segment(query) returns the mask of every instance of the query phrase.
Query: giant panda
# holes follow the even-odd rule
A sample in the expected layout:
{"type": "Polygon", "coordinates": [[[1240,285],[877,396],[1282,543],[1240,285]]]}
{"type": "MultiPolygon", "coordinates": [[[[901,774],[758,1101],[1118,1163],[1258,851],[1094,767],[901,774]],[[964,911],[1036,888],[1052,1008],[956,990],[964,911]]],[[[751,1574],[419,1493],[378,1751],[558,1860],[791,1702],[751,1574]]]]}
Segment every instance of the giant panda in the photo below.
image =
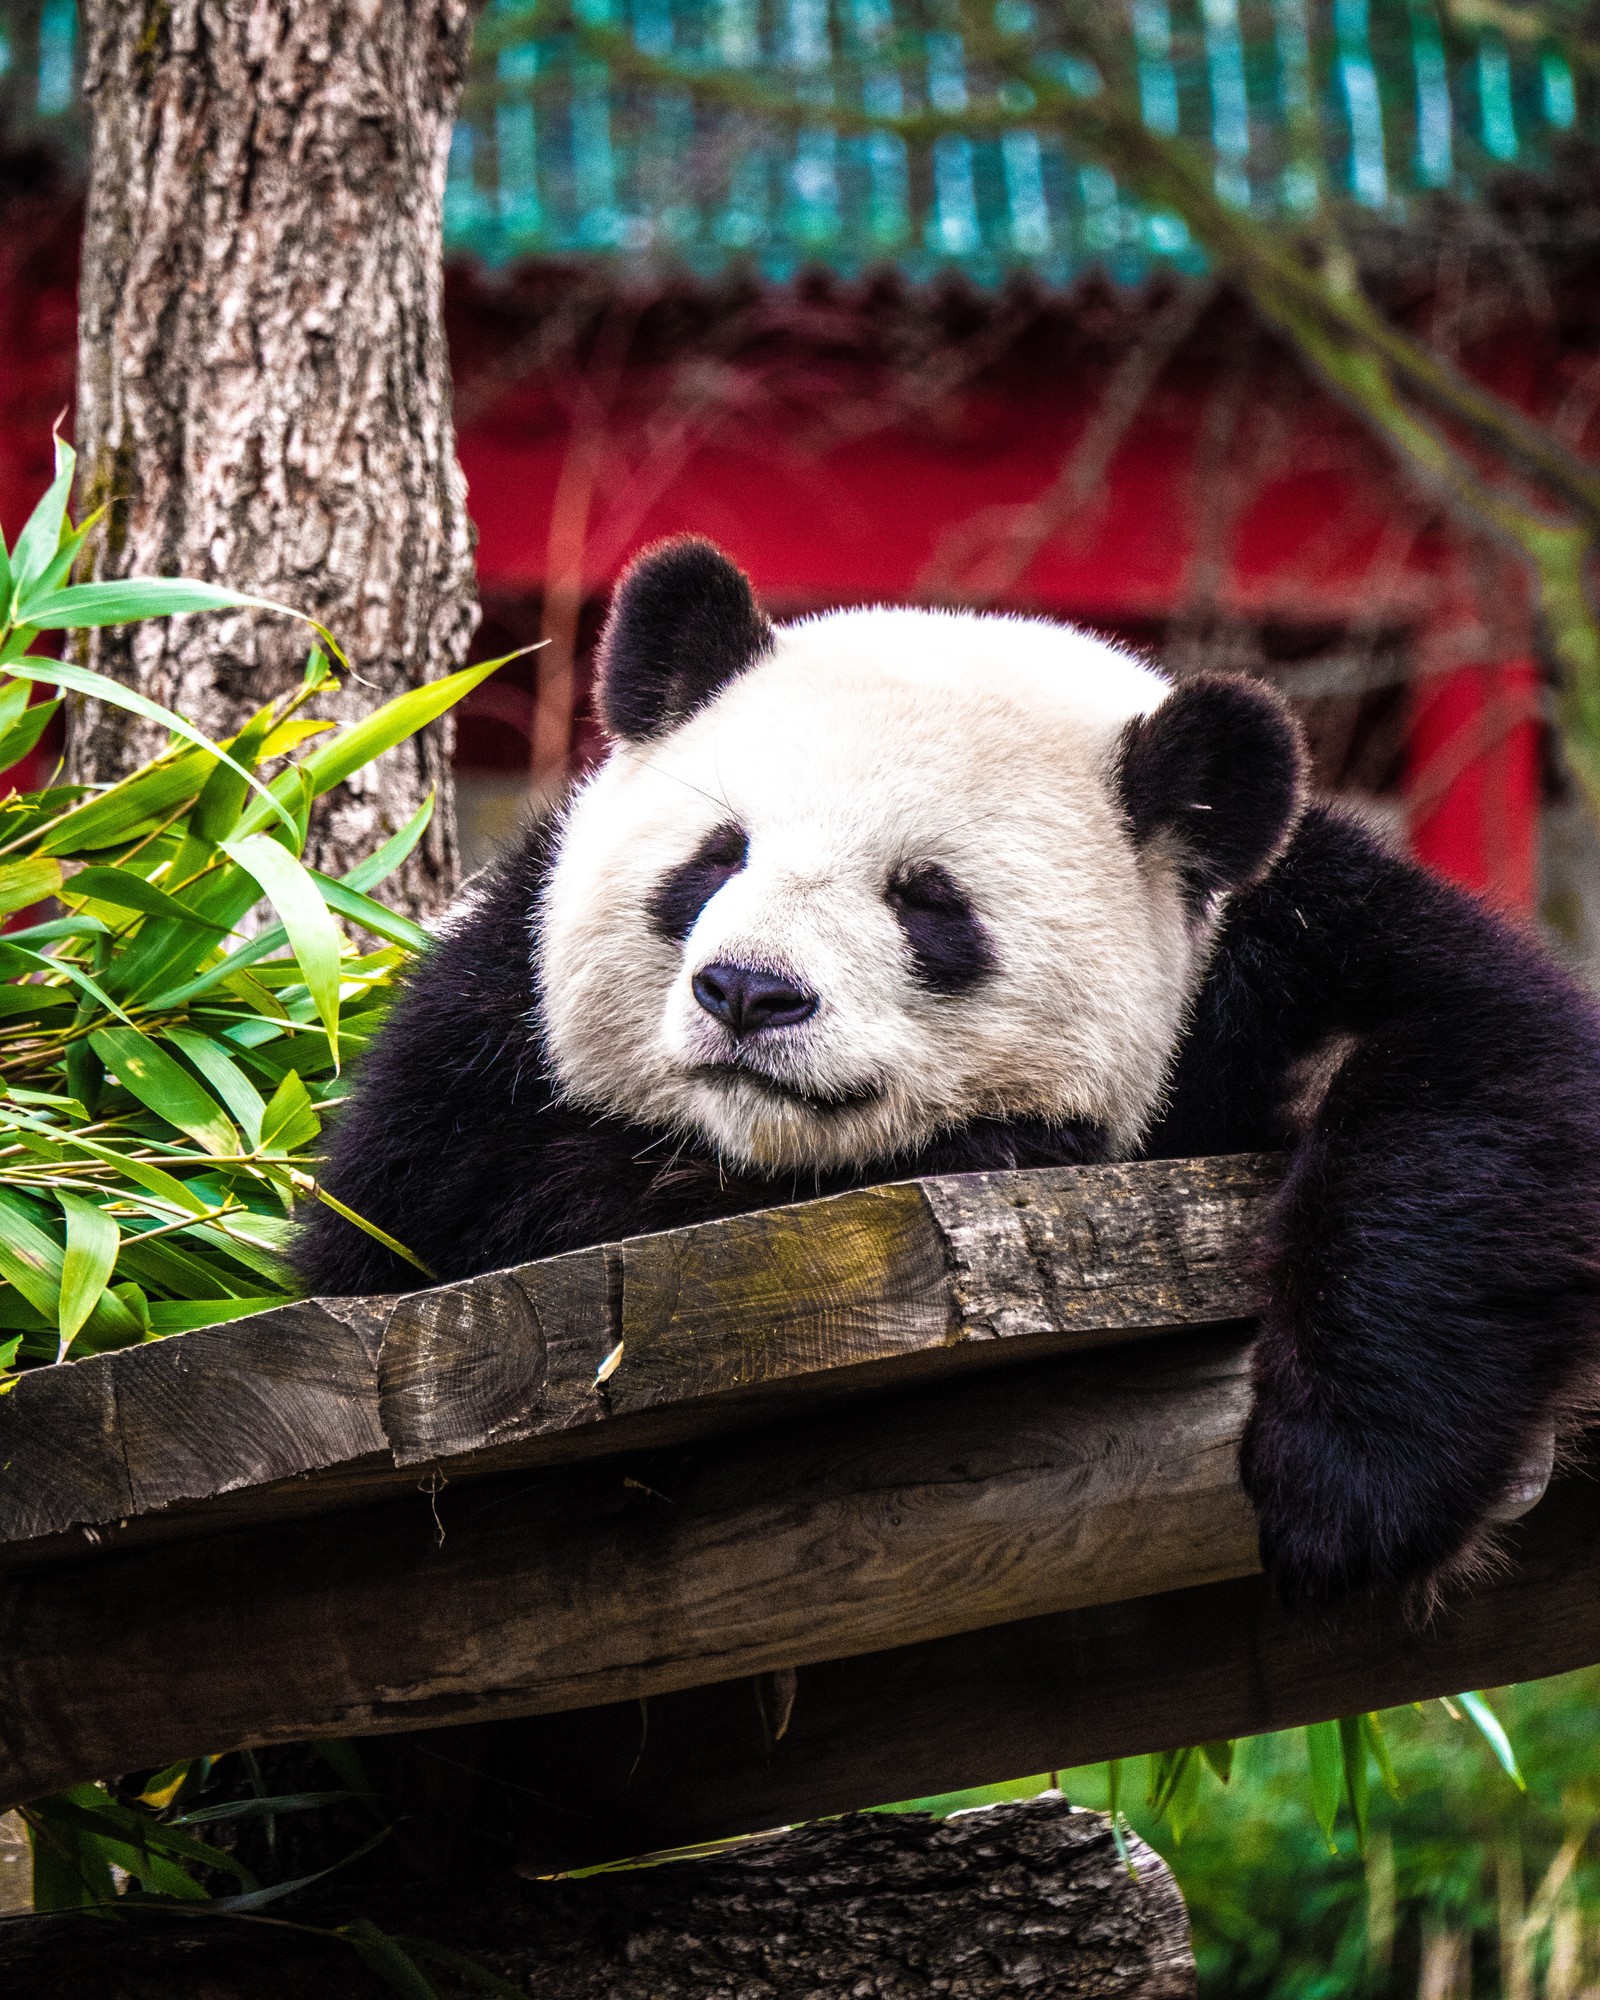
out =
{"type": "MultiPolygon", "coordinates": [[[[1600,1021],[1586,999],[1529,939],[1385,847],[1344,811],[1307,800],[1302,740],[1287,710],[1262,685],[1209,675],[1180,681],[1090,635],[1042,620],[911,609],[849,609],[774,627],[739,569],[707,542],[679,538],[641,556],[617,588],[600,649],[598,700],[611,751],[560,812],[466,894],[361,1067],[326,1163],[326,1187],[449,1280],[606,1240],[901,1176],[1287,1147],[1292,1159],[1273,1222],[1242,1476],[1258,1513],[1263,1567],[1290,1604],[1319,1604],[1375,1586],[1422,1592],[1472,1559],[1485,1523],[1542,1435],[1585,1409],[1600,1317],[1600,1021]]],[[[298,1240],[298,1271],[311,1292],[407,1290],[416,1273],[323,1206],[298,1240]]]]}

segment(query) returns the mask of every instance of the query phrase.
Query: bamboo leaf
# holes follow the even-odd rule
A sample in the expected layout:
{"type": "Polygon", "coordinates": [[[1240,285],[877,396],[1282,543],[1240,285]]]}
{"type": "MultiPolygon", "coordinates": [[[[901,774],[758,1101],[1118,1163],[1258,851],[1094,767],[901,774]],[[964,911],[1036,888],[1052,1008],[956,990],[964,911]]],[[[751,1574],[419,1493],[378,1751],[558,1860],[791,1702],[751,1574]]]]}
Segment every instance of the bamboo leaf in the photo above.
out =
{"type": "Polygon", "coordinates": [[[98,1057],[128,1092],[215,1157],[239,1153],[239,1134],[219,1105],[183,1067],[156,1042],[132,1026],[99,1030],[88,1037],[98,1057]]]}
{"type": "Polygon", "coordinates": [[[303,742],[317,735],[324,734],[336,728],[337,724],[333,720],[294,716],[273,728],[261,747],[260,755],[263,760],[288,754],[303,742]]]}
{"type": "Polygon", "coordinates": [[[507,2000],[525,2000],[526,1988],[514,1985],[466,1954],[428,1939],[419,1938],[397,1933],[399,1942],[426,1964],[455,1974],[458,1980],[475,1990],[507,2000]]]}
{"type": "MultiPolygon", "coordinates": [[[[495,661],[467,668],[399,695],[317,748],[295,769],[308,775],[315,795],[321,795],[443,714],[507,661],[521,655],[513,653],[495,661]]],[[[262,803],[256,800],[247,810],[240,824],[244,831],[254,831],[265,822],[262,803]]],[[[275,804],[280,808],[291,794],[286,783],[292,772],[274,781],[275,804]]]]}
{"type": "Polygon", "coordinates": [[[1150,1791],[1150,1807],[1155,1816],[1166,1818],[1175,1839],[1180,1842],[1192,1821],[1197,1807],[1203,1759],[1197,1747],[1187,1747],[1167,1752],[1152,1760],[1153,1775],[1150,1791]]]}
{"type": "Polygon", "coordinates": [[[91,629],[195,612],[259,609],[298,619],[303,616],[288,606],[220,586],[193,580],[134,577],[81,584],[46,592],[39,590],[20,597],[17,619],[39,631],[91,629]]]}
{"type": "Polygon", "coordinates": [[[148,1781],[138,1795],[141,1802],[155,1810],[163,1810],[170,1807],[201,1761],[196,1759],[186,1759],[167,1767],[148,1781]]]}
{"type": "MultiPolygon", "coordinates": [[[[18,607],[30,588],[46,572],[61,542],[76,461],[75,452],[58,435],[55,440],[55,476],[17,537],[10,559],[11,578],[18,607]]],[[[14,615],[15,623],[31,623],[18,610],[14,615]]]]}
{"type": "Polygon", "coordinates": [[[0,1278],[6,1279],[51,1325],[59,1322],[63,1247],[34,1218],[28,1207],[8,1190],[0,1186],[0,1278]]]}
{"type": "MultiPolygon", "coordinates": [[[[32,691],[30,683],[19,681],[8,683],[0,670],[0,732],[7,731],[19,721],[28,707],[32,691]]],[[[4,537],[0,536],[0,545],[4,537]]]]}
{"type": "MultiPolygon", "coordinates": [[[[72,981],[108,1012],[132,1026],[128,1016],[104,991],[93,977],[67,959],[50,957],[26,948],[6,943],[0,945],[0,968],[2,968],[6,957],[13,954],[48,973],[60,975],[72,981]]],[[[9,978],[16,975],[0,969],[0,978],[9,978]]]]}
{"type": "Polygon", "coordinates": [[[11,769],[31,752],[60,707],[60,703],[47,701],[28,708],[21,719],[8,727],[0,737],[0,773],[11,769]]]}
{"type": "Polygon", "coordinates": [[[54,895],[62,885],[62,870],[55,860],[41,856],[31,856],[12,861],[0,862],[0,915],[6,915],[54,895]]]}
{"type": "Polygon", "coordinates": [[[1461,1693],[1454,1699],[1485,1739],[1502,1768],[1520,1790],[1526,1790],[1526,1783],[1520,1771],[1515,1754],[1507,1733],[1482,1693],[1461,1693]]]}
{"type": "Polygon", "coordinates": [[[87,1785],[37,1801],[21,1810],[29,1831],[33,1863],[33,1907],[36,1912],[51,1913],[106,1904],[116,1900],[116,1888],[106,1847],[98,1833],[66,1820],[59,1810],[62,1801],[83,1794],[99,1794],[97,1787],[87,1785]]]}
{"type": "Polygon", "coordinates": [[[198,925],[215,932],[226,930],[225,926],[201,914],[166,891],[129,870],[91,864],[79,870],[67,881],[65,893],[69,898],[79,896],[157,917],[198,925]]]}
{"type": "Polygon", "coordinates": [[[160,1337],[193,1331],[271,1310],[286,1303],[291,1294],[283,1293],[226,1299],[183,1301],[152,1301],[148,1309],[152,1333],[160,1337]]]}
{"type": "Polygon", "coordinates": [[[331,911],[377,936],[415,951],[427,950],[434,943],[431,935],[410,919],[337,881],[332,880],[315,871],[308,871],[327,905],[331,911]]]}
{"type": "Polygon", "coordinates": [[[1220,1781],[1226,1784],[1230,1780],[1235,1754],[1235,1743],[1231,1740],[1224,1739],[1201,1745],[1204,1757],[1220,1781]]]}
{"type": "Polygon", "coordinates": [[[91,1784],[56,1795],[46,1803],[56,1824],[78,1828],[100,1841],[119,1865],[155,1891],[205,1901],[205,1891],[181,1870],[175,1870],[184,1886],[160,1878],[168,1871],[148,1869],[151,1860],[184,1861],[225,1872],[253,1889],[257,1878],[232,1855],[118,1800],[91,1784]]]}
{"type": "Polygon", "coordinates": [[[276,1291],[288,1294],[295,1289],[292,1268],[279,1250],[263,1248],[240,1226],[244,1218],[231,1215],[208,1222],[199,1222],[181,1233],[186,1241],[218,1252],[258,1278],[263,1278],[276,1291]]]}
{"type": "Polygon", "coordinates": [[[358,893],[370,892],[387,879],[409,856],[429,824],[434,810],[435,796],[431,790],[416,813],[404,827],[342,878],[343,886],[358,893]]]}
{"type": "Polygon", "coordinates": [[[269,704],[254,715],[228,746],[236,768],[220,764],[208,778],[190,815],[189,829],[199,840],[214,844],[234,831],[248,794],[248,786],[240,771],[254,771],[263,751],[264,740],[273,722],[274,710],[269,704]]]}
{"type": "Polygon", "coordinates": [[[1379,1716],[1375,1713],[1369,1713],[1361,1718],[1364,1734],[1369,1748],[1378,1766],[1381,1781],[1388,1796],[1397,1802],[1400,1797],[1400,1787],[1389,1752],[1379,1716]]]}
{"type": "Polygon", "coordinates": [[[43,601],[62,586],[88,535],[107,511],[103,507],[96,510],[75,528],[69,520],[64,520],[62,534],[55,553],[42,575],[29,589],[28,598],[43,601]]]}
{"type": "Polygon", "coordinates": [[[16,672],[16,663],[24,660],[38,634],[34,627],[16,626],[6,633],[4,623],[0,620],[0,634],[4,635],[0,645],[0,666],[16,672]]]}
{"type": "MultiPolygon", "coordinates": [[[[199,1808],[179,1815],[167,1824],[179,1826],[194,1826],[230,1823],[257,1818],[324,1808],[349,1801],[352,1794],[342,1790],[252,1797],[199,1808]]],[[[190,1768],[186,1765],[179,1768],[186,1772],[190,1768]]]]}
{"type": "Polygon", "coordinates": [[[163,761],[81,801],[38,835],[42,851],[75,857],[87,850],[115,845],[195,795],[214,766],[214,759],[204,751],[191,750],[163,761]]]}
{"type": "Polygon", "coordinates": [[[1365,1855],[1368,1828],[1369,1778],[1367,1763],[1367,1745],[1359,1717],[1340,1719],[1338,1726],[1346,1797],[1352,1816],[1358,1854],[1365,1855]]]}
{"type": "Polygon", "coordinates": [[[107,935],[107,926],[96,917],[80,912],[67,917],[53,919],[5,933],[6,946],[45,944],[67,938],[97,938],[107,935]]]}
{"type": "Polygon", "coordinates": [[[117,1223],[102,1207],[64,1189],[56,1194],[66,1220],[66,1242],[61,1279],[58,1318],[60,1345],[58,1360],[63,1358],[105,1293],[116,1264],[121,1239],[117,1223]]]}
{"type": "Polygon", "coordinates": [[[337,1934],[347,1940],[366,1967],[407,2000],[439,2000],[438,1990],[396,1941],[366,1918],[357,1918],[339,1928],[337,1934]]]}
{"type": "Polygon", "coordinates": [[[317,1185],[315,1194],[318,1200],[418,1270],[432,1283],[438,1282],[436,1275],[423,1261],[396,1239],[317,1185]]]}
{"type": "Polygon", "coordinates": [[[1157,1818],[1166,1815],[1198,1754],[1191,1746],[1161,1753],[1151,1760],[1151,1778],[1149,1790],[1149,1807],[1157,1818]]]}
{"type": "Polygon", "coordinates": [[[304,1082],[296,1070],[291,1069],[281,1079],[263,1115],[259,1145],[260,1150],[281,1155],[301,1150],[320,1133],[321,1127],[304,1082]]]}
{"type": "Polygon", "coordinates": [[[248,1893],[212,1898],[211,1910],[218,1915],[248,1914],[301,1890],[362,1858],[380,1844],[391,1829],[385,1826],[355,1849],[327,1867],[292,1879],[276,1882],[248,1893]]]}
{"type": "Polygon", "coordinates": [[[73,1004],[71,994],[60,988],[36,984],[0,984],[0,1021],[13,1021],[73,1004]]]}
{"type": "Polygon", "coordinates": [[[176,1025],[163,1031],[163,1039],[172,1043],[196,1068],[243,1130],[250,1150],[259,1145],[266,1103],[246,1074],[215,1040],[198,1029],[176,1025]]]}
{"type": "Polygon", "coordinates": [[[1334,1850],[1333,1834],[1343,1782],[1343,1756],[1338,1722],[1331,1721],[1308,1726],[1305,1731],[1310,1769],[1311,1806],[1316,1822],[1328,1843],[1330,1851],[1334,1850]]]}
{"type": "Polygon", "coordinates": [[[337,1068],[341,939],[319,887],[299,861],[276,842],[258,833],[220,843],[223,852],[254,878],[274,905],[334,1052],[337,1068]]]}
{"type": "Polygon", "coordinates": [[[179,1212],[203,1216],[211,1213],[211,1206],[181,1181],[154,1164],[129,1157],[118,1150],[73,1131],[52,1126],[28,1115],[8,1101],[0,1110],[0,1121],[34,1130],[55,1140],[64,1148],[81,1152],[115,1169],[134,1183],[179,1212]]]}
{"type": "Polygon", "coordinates": [[[136,692],[90,669],[64,661],[34,661],[24,659],[9,663],[10,673],[46,685],[56,685],[100,700],[163,725],[173,734],[211,753],[240,773],[260,796],[261,809],[292,828],[293,820],[267,787],[186,720],[136,692]]]}

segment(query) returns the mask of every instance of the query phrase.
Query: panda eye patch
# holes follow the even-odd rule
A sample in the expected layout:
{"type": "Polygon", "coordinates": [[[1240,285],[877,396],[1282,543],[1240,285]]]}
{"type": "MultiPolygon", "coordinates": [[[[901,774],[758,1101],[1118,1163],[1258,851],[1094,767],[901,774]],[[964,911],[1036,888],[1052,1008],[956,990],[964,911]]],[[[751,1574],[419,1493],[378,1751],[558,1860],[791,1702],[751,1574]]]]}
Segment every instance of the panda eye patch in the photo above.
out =
{"type": "Polygon", "coordinates": [[[682,943],[688,936],[704,907],[729,879],[744,868],[748,854],[748,835],[736,823],[725,823],[706,836],[689,859],[667,873],[651,895],[647,910],[654,930],[669,942],[682,943]]]}
{"type": "Polygon", "coordinates": [[[989,938],[967,898],[948,872],[937,863],[925,862],[905,866],[891,879],[886,896],[910,948],[918,982],[936,992],[955,995],[970,990],[994,971],[996,962],[989,938]]]}

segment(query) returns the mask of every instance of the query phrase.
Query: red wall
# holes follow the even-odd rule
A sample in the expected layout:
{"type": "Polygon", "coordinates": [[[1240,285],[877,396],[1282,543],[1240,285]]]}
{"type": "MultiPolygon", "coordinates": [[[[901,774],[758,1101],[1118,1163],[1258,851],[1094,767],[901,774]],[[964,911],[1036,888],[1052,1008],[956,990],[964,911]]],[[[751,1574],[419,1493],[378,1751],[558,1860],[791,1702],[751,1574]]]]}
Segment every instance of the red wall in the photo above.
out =
{"type": "MultiPolygon", "coordinates": [[[[664,360],[645,332],[602,412],[583,402],[584,367],[554,364],[475,395],[480,373],[515,345],[514,318],[461,283],[452,320],[466,417],[461,436],[486,595],[537,592],[545,582],[555,496],[587,450],[594,462],[586,593],[600,592],[629,553],[658,536],[691,529],[711,536],[739,560],[771,603],[786,609],[865,599],[964,594],[935,554],[965,524],[1002,528],[1040,500],[1115,390],[1115,367],[1140,330],[1127,312],[1102,340],[1055,328],[1021,337],[932,409],[909,406],[904,380],[836,335],[852,303],[828,298],[833,337],[801,326],[729,366],[732,379],[691,424],[682,419],[684,360],[664,360]]],[[[1410,838],[1420,857],[1516,911],[1536,903],[1541,736],[1522,578],[1453,532],[1432,502],[1407,487],[1358,423],[1237,314],[1224,307],[1191,331],[1131,414],[1085,503],[999,593],[999,601],[1126,630],[1190,618],[1398,630],[1408,635],[1420,672],[1409,758],[1410,838]]],[[[1547,394],[1564,358],[1531,339],[1504,339],[1482,362],[1532,402],[1547,394]]]]}

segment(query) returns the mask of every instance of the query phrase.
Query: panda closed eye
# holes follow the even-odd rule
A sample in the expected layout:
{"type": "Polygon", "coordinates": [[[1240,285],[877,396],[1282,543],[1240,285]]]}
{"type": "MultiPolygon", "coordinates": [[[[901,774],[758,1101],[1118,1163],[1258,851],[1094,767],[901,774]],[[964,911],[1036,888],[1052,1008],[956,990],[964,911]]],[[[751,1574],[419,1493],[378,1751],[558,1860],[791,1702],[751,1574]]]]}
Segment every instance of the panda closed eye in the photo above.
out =
{"type": "Polygon", "coordinates": [[[891,880],[885,895],[910,948],[915,976],[920,984],[937,993],[955,995],[970,991],[997,969],[991,941],[966,896],[948,872],[936,862],[921,862],[901,868],[891,880]]]}
{"type": "Polygon", "coordinates": [[[746,831],[730,821],[712,830],[688,859],[666,875],[654,891],[648,903],[648,914],[656,933],[669,942],[683,944],[709,900],[747,864],[749,842],[746,831]]]}

